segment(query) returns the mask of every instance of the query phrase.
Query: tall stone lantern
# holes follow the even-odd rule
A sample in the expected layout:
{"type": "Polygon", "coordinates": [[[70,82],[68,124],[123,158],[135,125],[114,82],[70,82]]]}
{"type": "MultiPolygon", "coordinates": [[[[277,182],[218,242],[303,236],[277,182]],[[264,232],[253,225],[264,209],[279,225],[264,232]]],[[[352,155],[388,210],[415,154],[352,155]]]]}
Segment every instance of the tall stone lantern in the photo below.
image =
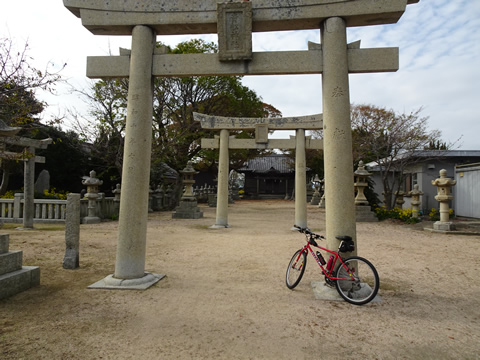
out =
{"type": "Polygon", "coordinates": [[[371,210],[369,203],[364,193],[366,187],[368,187],[368,183],[367,178],[372,175],[372,174],[367,171],[362,160],[360,160],[357,169],[354,173],[355,177],[354,187],[357,193],[355,198],[355,202],[356,222],[374,222],[379,221],[375,215],[371,210]]]}
{"type": "Polygon", "coordinates": [[[412,217],[414,218],[418,218],[418,214],[420,205],[421,204],[420,197],[420,196],[424,194],[424,193],[419,190],[419,185],[415,184],[413,190],[408,193],[411,197],[412,217]]]}
{"type": "Polygon", "coordinates": [[[357,170],[354,173],[356,180],[354,184],[355,190],[357,191],[357,195],[355,198],[355,205],[369,205],[368,201],[364,193],[365,188],[369,186],[368,185],[367,178],[372,175],[365,169],[364,164],[362,160],[360,160],[357,170]]]}
{"type": "Polygon", "coordinates": [[[320,201],[321,197],[320,191],[321,181],[317,174],[316,174],[313,180],[314,189],[314,193],[310,202],[311,205],[318,205],[320,201]]]}
{"type": "Polygon", "coordinates": [[[99,186],[103,184],[103,181],[96,178],[96,171],[92,170],[89,177],[84,177],[84,180],[81,181],[83,185],[87,186],[87,192],[85,196],[88,200],[88,213],[87,217],[83,218],[83,224],[95,224],[100,223],[101,219],[97,216],[96,205],[96,201],[99,196],[99,186]]]}
{"type": "Polygon", "coordinates": [[[183,176],[183,183],[185,187],[185,190],[180,200],[180,204],[172,215],[172,218],[193,219],[203,218],[203,213],[197,205],[197,201],[194,195],[193,190],[193,185],[195,182],[193,176],[198,173],[198,172],[193,169],[192,163],[193,162],[189,161],[184,169],[180,172],[183,176]]]}
{"type": "Polygon", "coordinates": [[[433,227],[435,231],[436,230],[444,231],[455,230],[455,227],[453,223],[449,221],[449,202],[453,199],[453,195],[451,193],[451,187],[456,186],[456,180],[451,179],[447,177],[447,171],[443,168],[439,173],[440,177],[432,181],[432,185],[437,186],[437,194],[435,198],[440,204],[440,221],[435,222],[433,227]]]}

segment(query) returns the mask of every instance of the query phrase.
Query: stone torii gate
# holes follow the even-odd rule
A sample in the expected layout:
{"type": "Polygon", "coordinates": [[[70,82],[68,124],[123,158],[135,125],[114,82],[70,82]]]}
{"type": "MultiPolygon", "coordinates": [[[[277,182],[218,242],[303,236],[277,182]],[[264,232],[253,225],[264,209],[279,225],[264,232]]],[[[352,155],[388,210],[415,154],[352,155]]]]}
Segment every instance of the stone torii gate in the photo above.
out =
{"type": "Polygon", "coordinates": [[[363,26],[396,23],[409,5],[420,0],[305,0],[301,2],[286,0],[273,0],[231,1],[217,4],[217,0],[140,1],[136,0],[111,1],[95,0],[64,0],[64,5],[75,15],[81,18],[83,25],[95,35],[132,35],[132,53],[114,57],[88,57],[87,62],[87,76],[91,78],[129,77],[129,88],[118,240],[115,274],[105,279],[107,287],[133,288],[139,284],[146,287],[159,280],[155,275],[145,273],[145,260],[153,103],[152,77],[157,76],[240,75],[322,74],[322,86],[324,125],[325,185],[328,189],[326,223],[327,247],[332,248],[339,246],[334,235],[349,235],[356,238],[353,180],[353,167],[348,73],[398,71],[398,48],[366,49],[347,47],[346,28],[350,26],[363,26]],[[252,32],[293,30],[320,29],[321,45],[310,47],[308,51],[252,52],[252,32]],[[174,55],[157,52],[155,44],[156,35],[188,34],[219,33],[219,54],[184,54],[174,55]]]}
{"type": "Polygon", "coordinates": [[[37,140],[23,137],[13,136],[3,136],[0,131],[0,148],[4,148],[5,144],[24,147],[24,151],[20,153],[7,152],[2,149],[0,151],[0,158],[3,158],[11,160],[19,160],[24,161],[24,195],[23,218],[23,229],[33,229],[34,225],[34,192],[35,170],[35,163],[45,163],[45,157],[35,155],[36,149],[45,149],[54,141],[50,138],[42,140],[37,140]]]}
{"type": "Polygon", "coordinates": [[[201,128],[220,131],[220,136],[213,139],[202,139],[202,148],[212,148],[219,149],[219,159],[216,222],[211,228],[223,228],[228,227],[228,185],[229,163],[229,149],[296,149],[295,172],[295,226],[307,227],[306,177],[306,166],[305,149],[323,149],[323,141],[319,139],[313,139],[305,136],[305,130],[315,130],[322,129],[322,114],[309,116],[284,118],[240,118],[212,116],[194,113],[194,120],[201,122],[201,128]],[[289,139],[268,139],[268,130],[295,130],[296,136],[289,139]],[[255,130],[255,139],[242,139],[230,138],[229,132],[235,130],[255,130]]]}

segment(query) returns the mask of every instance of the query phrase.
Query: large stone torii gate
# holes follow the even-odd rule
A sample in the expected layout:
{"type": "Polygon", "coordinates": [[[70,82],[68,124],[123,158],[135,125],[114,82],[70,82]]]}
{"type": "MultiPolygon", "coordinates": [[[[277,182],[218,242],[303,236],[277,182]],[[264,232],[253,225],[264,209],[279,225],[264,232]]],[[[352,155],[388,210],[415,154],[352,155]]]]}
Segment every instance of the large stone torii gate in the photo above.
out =
{"type": "Polygon", "coordinates": [[[158,281],[161,276],[145,273],[145,261],[153,102],[152,76],[242,75],[322,74],[322,88],[324,127],[325,185],[329,190],[325,197],[327,202],[326,225],[327,246],[334,249],[338,245],[334,235],[349,235],[356,238],[353,180],[353,167],[348,73],[382,72],[398,70],[398,48],[360,49],[358,44],[347,46],[346,27],[397,23],[407,6],[420,0],[306,0],[293,2],[289,0],[273,0],[231,1],[217,4],[217,0],[163,0],[155,1],[125,0],[120,2],[97,0],[64,0],[64,5],[75,15],[81,18],[83,25],[95,35],[132,35],[132,53],[116,57],[87,57],[87,77],[95,78],[129,77],[129,87],[118,239],[115,272],[103,280],[101,286],[113,288],[145,288],[158,281]],[[251,52],[251,32],[293,30],[320,29],[321,45],[310,46],[308,51],[251,52]],[[170,55],[156,50],[156,35],[218,33],[219,37],[219,54],[192,54],[170,55]]]}
{"type": "Polygon", "coordinates": [[[211,139],[202,139],[202,148],[212,148],[219,149],[219,159],[216,222],[211,228],[223,228],[228,227],[228,185],[229,163],[229,149],[296,149],[295,172],[295,225],[302,227],[307,227],[306,177],[306,149],[323,149],[323,143],[322,139],[313,139],[305,136],[305,130],[317,130],[323,127],[322,114],[298,117],[266,118],[242,118],[211,116],[194,113],[194,120],[201,123],[202,128],[219,131],[221,135],[211,139]],[[268,139],[268,130],[295,130],[295,136],[288,139],[268,139]],[[234,130],[255,130],[255,139],[242,139],[230,138],[229,133],[234,130]]]}

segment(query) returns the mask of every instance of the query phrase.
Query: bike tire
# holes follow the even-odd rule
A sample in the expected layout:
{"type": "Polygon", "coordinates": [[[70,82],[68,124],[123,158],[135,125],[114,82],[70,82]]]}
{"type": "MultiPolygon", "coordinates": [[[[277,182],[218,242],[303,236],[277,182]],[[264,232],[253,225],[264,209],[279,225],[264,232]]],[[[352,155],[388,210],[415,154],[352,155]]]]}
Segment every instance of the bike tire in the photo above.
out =
{"type": "Polygon", "coordinates": [[[293,289],[298,285],[302,278],[305,271],[307,260],[307,251],[304,249],[300,249],[295,253],[291,259],[287,269],[286,276],[286,284],[289,289],[293,289]]]}
{"type": "Polygon", "coordinates": [[[344,265],[340,265],[337,270],[336,275],[337,278],[347,278],[353,280],[336,280],[335,282],[336,288],[341,297],[348,302],[355,305],[361,305],[366,304],[374,299],[377,294],[379,287],[379,277],[376,269],[369,261],[361,257],[353,256],[344,260],[344,265]]]}

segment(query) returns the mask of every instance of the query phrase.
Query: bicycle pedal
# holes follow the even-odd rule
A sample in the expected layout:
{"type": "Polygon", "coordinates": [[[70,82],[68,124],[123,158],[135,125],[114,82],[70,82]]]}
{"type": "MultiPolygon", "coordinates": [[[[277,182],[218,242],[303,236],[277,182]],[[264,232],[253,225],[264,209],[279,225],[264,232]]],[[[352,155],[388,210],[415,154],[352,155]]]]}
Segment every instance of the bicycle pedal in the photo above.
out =
{"type": "Polygon", "coordinates": [[[335,285],[334,281],[326,277],[325,278],[325,284],[330,287],[333,288],[335,287],[335,285]]]}

